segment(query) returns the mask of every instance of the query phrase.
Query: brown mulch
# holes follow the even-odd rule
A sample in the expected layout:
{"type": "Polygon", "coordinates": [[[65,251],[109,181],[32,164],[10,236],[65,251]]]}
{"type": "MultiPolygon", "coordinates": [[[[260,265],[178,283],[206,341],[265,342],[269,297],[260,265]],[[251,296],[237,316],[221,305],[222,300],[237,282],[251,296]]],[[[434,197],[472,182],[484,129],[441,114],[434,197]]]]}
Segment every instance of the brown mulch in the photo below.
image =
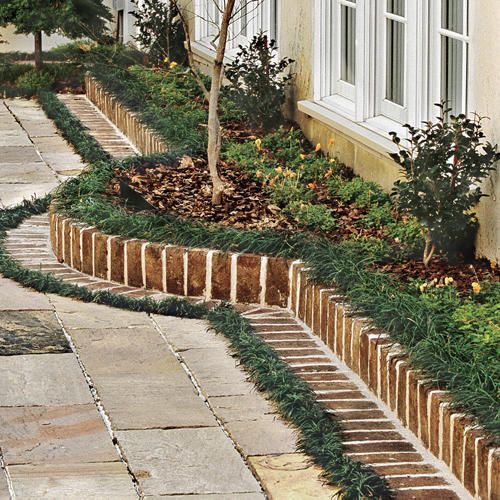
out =
{"type": "MultiPolygon", "coordinates": [[[[174,213],[182,217],[201,220],[241,229],[273,229],[291,231],[299,229],[295,221],[274,205],[259,183],[235,166],[223,162],[220,168],[220,173],[226,185],[223,204],[217,207],[211,204],[211,182],[206,159],[201,157],[185,157],[172,164],[146,162],[125,171],[119,170],[109,189],[110,194],[121,195],[120,179],[153,207],[161,212],[174,213]]],[[[377,269],[396,275],[405,280],[417,279],[429,282],[436,279],[436,285],[443,284],[445,276],[453,278],[455,286],[462,292],[470,291],[472,282],[486,280],[500,281],[499,271],[484,259],[452,264],[435,257],[427,268],[417,259],[400,262],[377,264],[377,269]]],[[[317,201],[326,204],[332,211],[338,225],[328,236],[337,241],[355,236],[362,237],[383,237],[383,228],[366,229],[358,226],[357,221],[367,212],[353,205],[329,197],[327,192],[319,190],[317,194],[317,201]]],[[[244,138],[251,138],[249,133],[244,138]]]]}

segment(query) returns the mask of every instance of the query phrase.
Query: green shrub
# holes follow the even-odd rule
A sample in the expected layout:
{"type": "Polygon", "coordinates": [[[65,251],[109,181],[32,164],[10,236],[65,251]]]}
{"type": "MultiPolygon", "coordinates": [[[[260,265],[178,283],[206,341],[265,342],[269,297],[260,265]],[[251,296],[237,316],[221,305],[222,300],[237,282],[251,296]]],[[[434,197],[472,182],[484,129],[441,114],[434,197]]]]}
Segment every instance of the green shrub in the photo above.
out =
{"type": "Polygon", "coordinates": [[[39,71],[35,69],[32,69],[18,77],[16,81],[16,85],[21,88],[26,89],[33,91],[47,90],[52,88],[55,83],[55,77],[47,71],[43,70],[39,71]]]}
{"type": "Polygon", "coordinates": [[[297,223],[302,227],[311,230],[320,230],[326,232],[330,232],[335,228],[337,224],[333,216],[331,211],[327,206],[320,204],[299,203],[294,205],[289,206],[289,209],[297,223]]]}
{"type": "Polygon", "coordinates": [[[450,116],[450,111],[442,103],[439,107],[441,112],[436,123],[429,122],[422,129],[406,125],[409,135],[409,148],[401,146],[401,140],[395,132],[391,133],[393,140],[399,147],[399,152],[391,155],[405,176],[405,180],[399,180],[395,183],[394,192],[402,208],[415,216],[424,227],[426,243],[422,262],[427,265],[437,249],[453,259],[460,253],[472,255],[473,242],[478,223],[472,210],[482,197],[481,181],[489,174],[500,155],[490,143],[484,141],[485,135],[482,130],[482,118],[476,115],[470,120],[466,115],[450,116]]]}
{"type": "Polygon", "coordinates": [[[0,84],[14,84],[18,78],[28,72],[33,70],[33,66],[29,64],[17,64],[8,63],[4,64],[0,64],[0,84]]]}
{"type": "Polygon", "coordinates": [[[288,58],[278,59],[278,50],[275,40],[269,40],[266,34],[261,32],[253,37],[248,47],[239,46],[239,50],[233,62],[227,65],[225,72],[225,76],[229,82],[228,92],[237,107],[243,110],[248,120],[254,125],[269,128],[273,127],[280,123],[283,119],[281,107],[285,101],[285,95],[286,89],[292,78],[292,74],[284,75],[284,73],[293,60],[288,58]]]}
{"type": "Polygon", "coordinates": [[[347,181],[338,176],[329,179],[328,186],[329,191],[333,196],[337,197],[346,203],[354,203],[361,208],[366,208],[373,205],[378,205],[385,204],[389,201],[389,197],[378,184],[365,180],[360,177],[355,177],[351,180],[347,181]]]}
{"type": "Polygon", "coordinates": [[[385,226],[394,221],[394,217],[392,213],[392,207],[390,203],[385,203],[381,205],[376,204],[369,207],[368,212],[359,220],[359,224],[363,227],[370,228],[379,228],[385,226]]]}

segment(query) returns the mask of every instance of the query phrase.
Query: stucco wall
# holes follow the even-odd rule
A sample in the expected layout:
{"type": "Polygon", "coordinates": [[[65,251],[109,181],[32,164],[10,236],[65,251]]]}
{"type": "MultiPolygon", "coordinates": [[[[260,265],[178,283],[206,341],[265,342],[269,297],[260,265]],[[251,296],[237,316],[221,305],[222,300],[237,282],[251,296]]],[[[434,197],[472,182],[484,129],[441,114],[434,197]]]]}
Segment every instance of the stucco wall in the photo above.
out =
{"type": "MultiPolygon", "coordinates": [[[[0,43],[0,53],[11,52],[15,51],[31,53],[34,51],[34,39],[32,35],[15,34],[15,27],[9,26],[5,28],[0,28],[0,40],[1,40],[7,43],[0,43]]],[[[68,38],[58,35],[48,36],[44,35],[42,40],[43,50],[48,50],[59,45],[66,43],[70,40],[68,38]]]]}

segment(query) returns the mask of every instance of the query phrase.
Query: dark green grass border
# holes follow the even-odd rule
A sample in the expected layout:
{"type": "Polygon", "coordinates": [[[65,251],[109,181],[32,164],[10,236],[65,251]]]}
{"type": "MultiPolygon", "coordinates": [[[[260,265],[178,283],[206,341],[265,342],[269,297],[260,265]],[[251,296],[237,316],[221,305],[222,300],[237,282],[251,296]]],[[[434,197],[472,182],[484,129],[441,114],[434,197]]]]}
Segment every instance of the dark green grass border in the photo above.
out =
{"type": "Polygon", "coordinates": [[[91,291],[83,287],[66,283],[50,274],[24,268],[10,258],[3,247],[7,231],[15,228],[30,216],[45,213],[51,200],[48,196],[41,200],[27,201],[12,209],[0,210],[0,273],[5,277],[10,278],[25,286],[43,293],[52,293],[90,303],[101,304],[132,311],[186,318],[207,319],[214,330],[228,338],[232,349],[236,352],[245,368],[258,388],[267,394],[270,400],[276,403],[282,415],[299,429],[298,447],[324,470],[323,476],[332,486],[341,488],[339,494],[345,499],[375,498],[390,499],[393,495],[386,482],[369,467],[345,455],[340,426],[316,399],[309,386],[289,369],[272,348],[266,345],[254,332],[248,321],[242,317],[229,304],[222,304],[209,311],[206,303],[193,304],[184,299],[173,297],[158,301],[148,298],[137,299],[115,295],[108,291],[91,291]]]}

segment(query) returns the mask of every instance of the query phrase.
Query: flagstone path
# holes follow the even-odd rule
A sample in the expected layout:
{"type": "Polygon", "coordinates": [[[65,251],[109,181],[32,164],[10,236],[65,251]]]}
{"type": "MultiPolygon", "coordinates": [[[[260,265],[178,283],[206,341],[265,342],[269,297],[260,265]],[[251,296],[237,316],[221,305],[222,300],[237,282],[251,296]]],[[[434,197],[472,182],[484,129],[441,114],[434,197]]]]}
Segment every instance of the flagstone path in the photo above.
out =
{"type": "MultiPolygon", "coordinates": [[[[0,484],[0,499],[91,499],[168,498],[253,500],[267,496],[278,499],[330,498],[336,490],[323,485],[319,473],[296,448],[294,431],[280,419],[275,410],[255,389],[230,353],[224,339],[208,331],[204,321],[152,316],[37,293],[0,276],[0,484]]],[[[35,194],[41,196],[56,187],[59,182],[85,167],[33,101],[0,100],[0,202],[5,208],[35,194]]],[[[10,235],[9,249],[25,266],[57,266],[47,250],[48,225],[46,216],[36,216],[10,235]]],[[[71,280],[71,271],[55,270],[62,279],[71,280]]],[[[121,290],[141,296],[148,292],[121,290]]]]}

